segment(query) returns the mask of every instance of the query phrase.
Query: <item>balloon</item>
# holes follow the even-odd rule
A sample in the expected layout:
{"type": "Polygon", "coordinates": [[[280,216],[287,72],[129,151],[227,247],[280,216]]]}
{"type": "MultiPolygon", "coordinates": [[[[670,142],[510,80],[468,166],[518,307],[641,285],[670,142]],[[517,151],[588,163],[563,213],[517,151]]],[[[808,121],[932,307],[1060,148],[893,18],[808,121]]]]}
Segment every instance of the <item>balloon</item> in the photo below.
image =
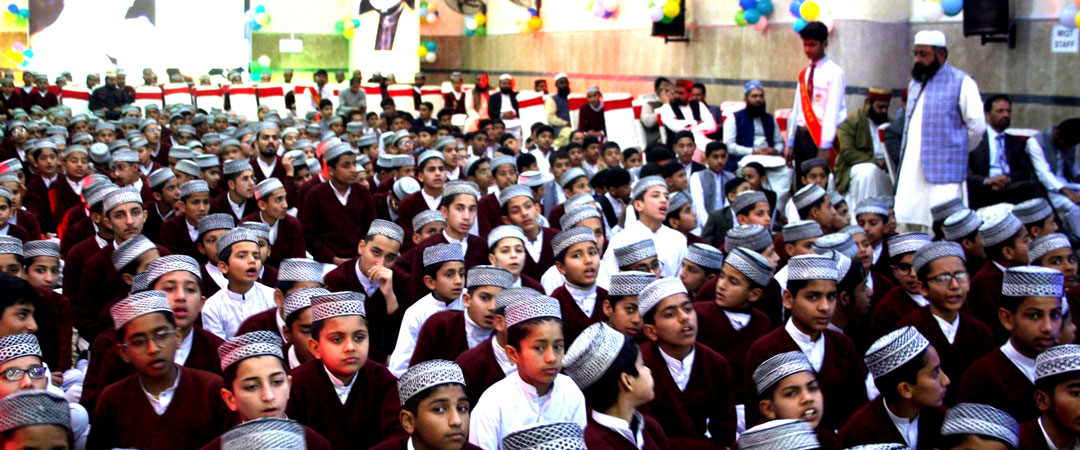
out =
{"type": "Polygon", "coordinates": [[[271,63],[270,57],[266,55],[262,55],[257,60],[261,67],[269,67],[271,63]]]}
{"type": "Polygon", "coordinates": [[[807,21],[801,18],[798,18],[793,24],[793,28],[795,32],[800,32],[808,23],[807,21]]]}
{"type": "Polygon", "coordinates": [[[1080,14],[1077,14],[1074,25],[1078,28],[1080,28],[1080,14]]]}
{"type": "Polygon", "coordinates": [[[1078,7],[1080,7],[1080,0],[1074,0],[1074,4],[1078,7]]]}
{"type": "Polygon", "coordinates": [[[528,25],[531,30],[539,30],[543,24],[542,19],[538,16],[533,16],[528,20],[528,25]]]}
{"type": "Polygon", "coordinates": [[[23,43],[19,42],[15,42],[12,47],[14,50],[18,52],[22,52],[25,48],[23,43]]]}
{"type": "Polygon", "coordinates": [[[475,16],[466,16],[465,19],[465,28],[468,30],[475,30],[478,26],[478,24],[474,17],[475,16]]]}
{"type": "Polygon", "coordinates": [[[756,24],[761,18],[760,14],[756,8],[752,8],[744,11],[744,18],[747,24],[756,24]]]}
{"type": "Polygon", "coordinates": [[[738,10],[735,14],[734,19],[735,23],[739,26],[746,26],[747,22],[745,18],[745,14],[746,12],[742,10],[738,10]]]}
{"type": "Polygon", "coordinates": [[[265,13],[266,11],[265,7],[262,5],[258,5],[255,7],[255,11],[257,14],[261,13],[265,13]]]}
{"type": "Polygon", "coordinates": [[[435,62],[437,58],[437,54],[433,52],[426,54],[425,61],[428,63],[433,63],[435,62]]]}
{"type": "Polygon", "coordinates": [[[353,28],[357,28],[360,26],[360,22],[359,19],[352,19],[351,22],[353,24],[353,28]]]}
{"type": "Polygon", "coordinates": [[[653,6],[649,12],[650,17],[653,22],[658,22],[662,20],[665,16],[663,10],[661,6],[653,6]]]}
{"type": "Polygon", "coordinates": [[[261,25],[257,23],[253,23],[252,26],[252,30],[257,31],[261,29],[262,27],[261,25]]]}
{"type": "Polygon", "coordinates": [[[23,55],[28,59],[29,59],[33,58],[34,54],[33,50],[31,49],[25,49],[27,50],[23,51],[23,55]]]}
{"type": "Polygon", "coordinates": [[[765,32],[767,28],[768,24],[768,17],[762,16],[759,21],[752,26],[752,28],[758,31],[765,32]]]}
{"type": "Polygon", "coordinates": [[[347,29],[354,29],[356,28],[354,22],[351,20],[344,22],[344,28],[347,29]]]}
{"type": "Polygon", "coordinates": [[[429,13],[429,14],[426,19],[427,23],[430,24],[437,22],[438,18],[438,17],[437,13],[429,13]]]}
{"type": "Polygon", "coordinates": [[[739,0],[738,4],[744,11],[756,8],[757,0],[739,0]]]}
{"type": "Polygon", "coordinates": [[[920,2],[917,7],[918,16],[929,22],[932,22],[940,20],[944,13],[943,9],[940,3],[929,1],[920,2]]]}
{"type": "Polygon", "coordinates": [[[346,29],[343,34],[346,39],[352,39],[354,36],[355,29],[346,29]]]}
{"type": "Polygon", "coordinates": [[[344,22],[340,20],[335,22],[334,27],[335,33],[339,34],[344,32],[345,28],[344,22]]]}
{"type": "Polygon", "coordinates": [[[24,55],[21,53],[15,53],[13,59],[16,64],[22,64],[24,61],[24,55]]]}
{"type": "Polygon", "coordinates": [[[1075,21],[1077,14],[1080,14],[1080,7],[1078,7],[1074,4],[1069,4],[1063,8],[1059,16],[1060,25],[1069,28],[1076,28],[1076,23],[1075,21]]]}
{"type": "Polygon", "coordinates": [[[669,24],[673,22],[674,21],[674,17],[665,16],[661,19],[661,23],[665,24],[669,24]]]}
{"type": "Polygon", "coordinates": [[[808,22],[816,21],[820,14],[820,8],[818,4],[812,0],[808,0],[802,4],[800,8],[800,17],[808,22]]]}
{"type": "Polygon", "coordinates": [[[24,19],[28,19],[29,17],[29,9],[25,8],[23,8],[19,10],[18,16],[24,19]]]}
{"type": "Polygon", "coordinates": [[[427,9],[422,7],[418,9],[418,13],[420,17],[425,17],[428,13],[427,9]]]}
{"type": "Polygon", "coordinates": [[[483,13],[478,13],[473,16],[476,22],[477,26],[482,26],[486,24],[486,15],[483,13]]]}
{"type": "Polygon", "coordinates": [[[266,26],[270,21],[270,17],[268,14],[264,13],[258,13],[260,14],[256,14],[256,21],[259,25],[266,26]]]}
{"type": "Polygon", "coordinates": [[[419,57],[422,59],[428,54],[428,49],[424,46],[419,46],[417,52],[419,57]]]}
{"type": "Polygon", "coordinates": [[[673,18],[679,15],[681,11],[678,3],[669,2],[664,4],[663,9],[663,13],[665,17],[669,17],[673,18]]]}
{"type": "Polygon", "coordinates": [[[487,30],[486,25],[482,25],[477,27],[476,32],[477,36],[486,36],[487,34],[487,30]]]}
{"type": "Polygon", "coordinates": [[[437,48],[437,45],[435,41],[427,41],[425,45],[429,52],[435,52],[437,48]]]}
{"type": "Polygon", "coordinates": [[[952,17],[957,15],[961,13],[963,8],[963,0],[942,0],[941,4],[945,15],[952,17]]]}
{"type": "Polygon", "coordinates": [[[465,30],[465,35],[470,37],[474,35],[475,33],[475,29],[471,29],[467,28],[465,30]]]}
{"type": "Polygon", "coordinates": [[[434,12],[438,10],[437,6],[438,2],[436,1],[432,1],[434,2],[428,2],[427,6],[426,6],[429,12],[434,12]]]}
{"type": "Polygon", "coordinates": [[[797,19],[801,18],[800,8],[804,0],[792,0],[789,6],[789,12],[797,19]]]}
{"type": "Polygon", "coordinates": [[[18,5],[14,4],[9,4],[7,10],[13,14],[17,14],[19,11],[18,5]]]}
{"type": "Polygon", "coordinates": [[[772,13],[774,9],[774,7],[771,0],[759,0],[755,8],[757,9],[761,16],[766,16],[772,13]]]}

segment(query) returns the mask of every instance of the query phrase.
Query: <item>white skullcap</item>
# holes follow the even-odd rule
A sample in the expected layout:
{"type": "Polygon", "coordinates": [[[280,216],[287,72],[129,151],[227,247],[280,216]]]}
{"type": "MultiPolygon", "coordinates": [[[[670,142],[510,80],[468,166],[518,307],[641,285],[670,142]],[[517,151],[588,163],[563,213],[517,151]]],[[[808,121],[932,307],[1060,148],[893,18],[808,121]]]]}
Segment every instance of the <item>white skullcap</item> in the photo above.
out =
{"type": "Polygon", "coordinates": [[[946,38],[944,33],[938,30],[926,30],[916,33],[913,45],[926,45],[934,47],[946,47],[946,38]]]}

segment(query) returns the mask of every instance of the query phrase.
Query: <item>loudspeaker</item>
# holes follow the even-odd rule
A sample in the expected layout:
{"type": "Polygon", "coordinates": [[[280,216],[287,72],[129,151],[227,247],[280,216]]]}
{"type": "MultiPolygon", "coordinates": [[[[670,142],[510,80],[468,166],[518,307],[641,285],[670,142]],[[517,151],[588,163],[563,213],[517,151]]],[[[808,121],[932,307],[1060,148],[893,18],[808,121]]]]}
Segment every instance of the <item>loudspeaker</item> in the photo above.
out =
{"type": "Polygon", "coordinates": [[[995,34],[1004,34],[1009,32],[1010,23],[1009,10],[1009,0],[965,0],[963,14],[964,36],[995,34]]]}
{"type": "Polygon", "coordinates": [[[686,0],[680,0],[680,13],[676,16],[669,23],[657,22],[653,22],[652,31],[652,36],[657,37],[685,37],[686,0]]]}

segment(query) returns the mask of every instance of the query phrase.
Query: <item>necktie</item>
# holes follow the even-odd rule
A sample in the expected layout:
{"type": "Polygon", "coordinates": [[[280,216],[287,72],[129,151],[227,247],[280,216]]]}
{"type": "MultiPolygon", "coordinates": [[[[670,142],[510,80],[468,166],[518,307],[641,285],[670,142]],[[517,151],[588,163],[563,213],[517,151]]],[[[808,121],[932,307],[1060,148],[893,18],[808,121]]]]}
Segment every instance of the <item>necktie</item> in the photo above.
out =
{"type": "Polygon", "coordinates": [[[810,71],[807,83],[808,95],[813,96],[813,86],[814,74],[816,66],[816,63],[812,63],[810,67],[810,71]]]}
{"type": "Polygon", "coordinates": [[[1005,134],[998,134],[996,139],[998,148],[997,155],[998,165],[1002,171],[1008,171],[1007,159],[1005,152],[1005,134]]]}

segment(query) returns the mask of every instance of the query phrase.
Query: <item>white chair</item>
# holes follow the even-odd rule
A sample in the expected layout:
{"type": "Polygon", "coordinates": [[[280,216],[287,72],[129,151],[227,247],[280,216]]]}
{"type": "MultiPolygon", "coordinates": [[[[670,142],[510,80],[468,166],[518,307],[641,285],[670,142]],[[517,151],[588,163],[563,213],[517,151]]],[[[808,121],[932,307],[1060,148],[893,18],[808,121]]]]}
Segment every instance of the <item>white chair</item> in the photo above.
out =
{"type": "Polygon", "coordinates": [[[361,86],[365,93],[366,111],[380,113],[382,112],[381,106],[382,96],[379,84],[369,83],[363,83],[361,86]]]}
{"type": "Polygon", "coordinates": [[[613,94],[605,94],[603,101],[606,139],[617,143],[621,148],[636,147],[641,147],[643,142],[640,138],[636,125],[640,122],[635,119],[633,102],[631,94],[617,93],[613,94]]]}
{"type": "Polygon", "coordinates": [[[162,86],[163,93],[163,97],[165,105],[181,104],[186,105],[191,105],[192,101],[191,88],[185,83],[169,83],[162,86]]]}
{"type": "Polygon", "coordinates": [[[60,103],[72,109],[72,114],[80,114],[89,113],[89,103],[92,92],[84,86],[76,86],[70,85],[65,87],[61,90],[60,103]]]}
{"type": "Polygon", "coordinates": [[[267,83],[258,85],[256,91],[259,106],[268,106],[270,109],[275,110],[282,114],[286,111],[285,100],[285,90],[283,86],[279,84],[267,83]]]}
{"type": "Polygon", "coordinates": [[[784,109],[779,109],[774,111],[774,117],[780,129],[782,137],[786,143],[787,139],[787,122],[790,117],[791,113],[791,108],[786,108],[784,109]]]}
{"type": "Polygon", "coordinates": [[[196,105],[200,108],[208,112],[215,109],[224,110],[224,96],[222,88],[215,86],[195,86],[195,95],[196,105]]]}
{"type": "Polygon", "coordinates": [[[537,123],[547,123],[545,107],[545,99],[542,93],[534,91],[520,92],[517,97],[522,134],[526,134],[531,130],[533,125],[537,123]]]}
{"type": "Polygon", "coordinates": [[[433,106],[432,115],[435,116],[445,105],[442,89],[437,86],[423,86],[421,89],[421,102],[430,102],[433,106]]]}
{"type": "Polygon", "coordinates": [[[229,95],[231,112],[246,118],[252,120],[257,116],[257,109],[258,107],[256,93],[256,86],[249,84],[231,85],[228,92],[229,95]]]}
{"type": "Polygon", "coordinates": [[[135,88],[135,95],[134,104],[141,109],[145,109],[145,107],[152,104],[163,108],[163,91],[160,87],[154,86],[139,86],[135,88]]]}
{"type": "Polygon", "coordinates": [[[317,110],[313,102],[315,91],[315,85],[296,85],[292,88],[294,89],[295,106],[297,117],[305,117],[307,113],[317,110]]]}

